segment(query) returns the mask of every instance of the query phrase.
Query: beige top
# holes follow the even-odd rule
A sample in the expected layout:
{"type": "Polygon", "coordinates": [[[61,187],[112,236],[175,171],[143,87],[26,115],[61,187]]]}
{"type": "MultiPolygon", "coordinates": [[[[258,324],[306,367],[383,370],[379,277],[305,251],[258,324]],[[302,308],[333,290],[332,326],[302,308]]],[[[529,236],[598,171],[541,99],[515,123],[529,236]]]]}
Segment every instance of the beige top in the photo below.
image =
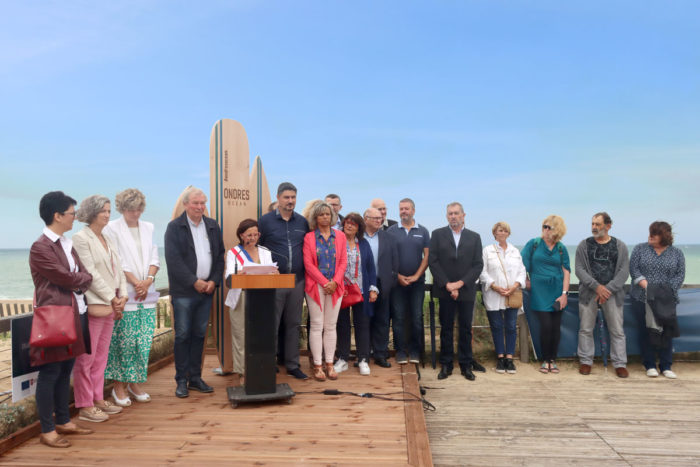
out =
{"type": "Polygon", "coordinates": [[[88,226],[72,237],[74,248],[87,270],[94,278],[86,294],[88,305],[111,305],[111,300],[116,297],[114,290],[118,289],[120,297],[127,296],[127,281],[122,269],[121,262],[114,244],[108,236],[103,235],[108,246],[108,250],[106,250],[97,236],[88,226]]]}

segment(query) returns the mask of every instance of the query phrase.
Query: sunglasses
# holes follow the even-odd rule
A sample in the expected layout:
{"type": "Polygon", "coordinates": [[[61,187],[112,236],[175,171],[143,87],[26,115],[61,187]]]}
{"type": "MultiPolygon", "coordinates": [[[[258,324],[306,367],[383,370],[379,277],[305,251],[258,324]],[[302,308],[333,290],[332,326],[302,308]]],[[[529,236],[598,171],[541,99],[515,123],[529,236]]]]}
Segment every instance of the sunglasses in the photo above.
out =
{"type": "Polygon", "coordinates": [[[547,225],[546,224],[542,226],[542,229],[548,230],[552,230],[554,228],[552,227],[553,226],[547,225]]]}

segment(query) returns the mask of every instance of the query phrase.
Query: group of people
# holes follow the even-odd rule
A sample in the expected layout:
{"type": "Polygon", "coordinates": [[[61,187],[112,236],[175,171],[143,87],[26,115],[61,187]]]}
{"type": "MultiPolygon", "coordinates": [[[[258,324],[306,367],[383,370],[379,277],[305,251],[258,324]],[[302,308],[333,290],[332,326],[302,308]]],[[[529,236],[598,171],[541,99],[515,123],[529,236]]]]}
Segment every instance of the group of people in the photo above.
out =
{"type": "MultiPolygon", "coordinates": [[[[568,252],[561,241],[567,230],[563,218],[552,214],[542,222],[542,235],[529,241],[521,252],[507,240],[511,233],[509,224],[498,221],[491,230],[495,241],[483,247],[480,235],[466,228],[464,206],[454,201],[446,209],[447,225],[431,232],[415,221],[415,203],[407,197],[399,201],[399,222],[388,219],[385,202],[375,198],[364,212],[340,215],[342,205],[337,194],[309,202],[301,214],[296,212],[297,188],[286,181],[278,186],[276,203],[259,220],[245,219],[237,228],[238,245],[226,251],[218,223],[204,215],[207,198],[202,190],[190,186],[183,195],[184,213],[167,225],[164,247],[174,319],[175,395],[183,399],[192,390],[208,393],[214,390],[201,377],[202,357],[213,294],[224,278],[243,273],[247,264],[277,265],[279,273],[295,274],[295,287],[275,292],[275,328],[279,333],[278,360],[295,379],[309,379],[300,366],[299,340],[304,299],[309,310],[309,339],[313,376],[317,381],[334,380],[348,368],[353,323],[359,374],[370,375],[370,359],[379,367],[389,367],[389,342],[391,326],[396,364],[418,363],[423,349],[423,315],[426,269],[433,275],[433,293],[439,300],[441,380],[452,375],[454,363],[454,322],[458,324],[457,360],[464,378],[474,381],[474,371],[486,371],[472,356],[472,321],[477,289],[480,285],[494,341],[497,373],[515,373],[516,318],[522,303],[522,289],[529,289],[530,306],[539,320],[543,373],[559,373],[556,361],[562,313],[566,307],[571,269],[568,252]]],[[[75,210],[76,201],[60,191],[48,193],[40,201],[40,213],[47,226],[30,251],[30,264],[36,290],[36,304],[70,305],[74,308],[79,340],[69,348],[31,349],[32,364],[39,367],[37,401],[42,429],[41,441],[49,446],[68,447],[69,441],[59,435],[92,432],[69,421],[69,376],[75,364],[75,397],[80,419],[99,423],[132,403],[151,400],[139,385],[145,381],[158,295],[152,285],[160,265],[152,225],[139,219],[146,202],[140,191],[128,188],[116,196],[116,207],[123,217],[110,222],[110,199],[97,195],[88,197],[75,210]],[[76,217],[88,225],[71,240],[65,237],[76,217]],[[105,376],[115,381],[111,402],[103,398],[105,376]]],[[[647,375],[673,377],[671,339],[679,333],[673,310],[685,275],[684,254],[673,245],[671,225],[656,221],[649,227],[649,242],[635,247],[630,258],[624,242],[609,235],[613,220],[603,211],[592,216],[592,235],[577,247],[575,272],[579,280],[579,373],[590,374],[594,355],[593,330],[598,309],[602,309],[610,332],[612,362],[618,376],[628,377],[622,313],[627,278],[631,275],[634,314],[642,331],[640,343],[647,375]]],[[[231,288],[224,302],[230,312],[234,372],[245,375],[245,292],[231,288]]]]}
{"type": "Polygon", "coordinates": [[[155,327],[155,310],[158,297],[153,284],[160,266],[157,248],[153,241],[153,225],[139,219],[145,207],[145,197],[138,189],[127,189],[116,195],[115,204],[122,217],[110,222],[111,204],[109,199],[100,195],[89,196],[81,202],[78,210],[76,200],[60,191],[49,192],[40,199],[39,213],[46,226],[30,250],[30,268],[35,287],[34,307],[53,306],[72,306],[77,340],[69,346],[40,348],[30,347],[30,363],[39,369],[36,391],[36,401],[42,432],[40,439],[42,443],[52,447],[64,448],[71,446],[65,434],[89,434],[93,430],[74,424],[69,417],[70,383],[71,370],[74,376],[74,398],[80,421],[102,422],[119,413],[134,402],[149,402],[152,398],[139,386],[146,381],[149,356],[155,327]],[[63,235],[72,229],[75,218],[87,225],[70,239],[63,235]],[[104,398],[104,378],[113,379],[112,402],[104,398]]]}

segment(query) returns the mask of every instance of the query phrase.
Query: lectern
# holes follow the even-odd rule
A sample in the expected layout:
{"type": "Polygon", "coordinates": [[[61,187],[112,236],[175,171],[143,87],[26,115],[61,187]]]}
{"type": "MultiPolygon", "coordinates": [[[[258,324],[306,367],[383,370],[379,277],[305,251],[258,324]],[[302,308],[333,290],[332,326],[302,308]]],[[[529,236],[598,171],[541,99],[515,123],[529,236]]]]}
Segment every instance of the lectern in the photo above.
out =
{"type": "Polygon", "coordinates": [[[243,274],[230,276],[230,288],[242,288],[246,294],[245,313],[245,382],[243,387],[227,387],[230,403],[235,409],[240,403],[285,400],[289,403],[295,394],[287,383],[276,384],[275,347],[277,336],[275,326],[275,290],[281,288],[295,288],[295,274],[269,274],[261,275],[243,274]]]}

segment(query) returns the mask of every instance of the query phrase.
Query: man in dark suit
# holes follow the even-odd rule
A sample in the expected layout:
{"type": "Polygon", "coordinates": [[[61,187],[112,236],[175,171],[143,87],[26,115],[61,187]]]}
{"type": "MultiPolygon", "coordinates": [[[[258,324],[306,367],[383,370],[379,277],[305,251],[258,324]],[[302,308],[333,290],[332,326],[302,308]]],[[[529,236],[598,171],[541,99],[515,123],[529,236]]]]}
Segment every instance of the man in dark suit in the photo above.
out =
{"type": "Polygon", "coordinates": [[[434,279],[433,294],[439,298],[439,318],[441,327],[440,338],[440,357],[441,369],[437,379],[445,379],[452,373],[454,356],[453,337],[454,319],[457,314],[459,332],[458,357],[462,375],[467,379],[473,381],[475,377],[472,371],[474,362],[471,348],[472,334],[471,329],[476,288],[476,281],[483,269],[482,244],[478,234],[463,227],[465,215],[462,205],[456,201],[447,205],[447,214],[448,226],[434,230],[430,240],[429,266],[434,279]]]}
{"type": "Polygon", "coordinates": [[[337,222],[333,227],[339,230],[342,230],[344,216],[340,214],[342,207],[341,200],[338,194],[331,193],[331,194],[326,195],[325,200],[326,203],[331,206],[331,207],[337,215],[337,222]]]}
{"type": "Polygon", "coordinates": [[[224,247],[221,230],[216,221],[203,215],[207,199],[205,194],[199,188],[189,187],[183,198],[185,212],[179,217],[168,224],[165,235],[164,249],[168,273],[169,287],[173,308],[175,339],[174,345],[176,396],[180,398],[188,397],[190,389],[207,393],[214,389],[201,379],[202,354],[214,291],[220,284],[224,270],[224,247]]]}
{"type": "Polygon", "coordinates": [[[370,206],[373,208],[377,209],[380,213],[382,217],[381,221],[380,226],[382,230],[386,230],[393,225],[398,223],[395,220],[387,219],[387,210],[386,203],[382,199],[376,198],[371,201],[370,206]]]}
{"type": "Polygon", "coordinates": [[[373,254],[377,276],[377,286],[379,290],[379,295],[374,305],[374,314],[371,319],[370,326],[370,340],[376,365],[386,368],[392,367],[388,360],[388,350],[390,315],[390,301],[391,289],[397,284],[398,262],[398,253],[396,244],[393,238],[381,229],[382,216],[376,208],[369,208],[364,212],[365,229],[364,238],[368,241],[373,254]]]}

